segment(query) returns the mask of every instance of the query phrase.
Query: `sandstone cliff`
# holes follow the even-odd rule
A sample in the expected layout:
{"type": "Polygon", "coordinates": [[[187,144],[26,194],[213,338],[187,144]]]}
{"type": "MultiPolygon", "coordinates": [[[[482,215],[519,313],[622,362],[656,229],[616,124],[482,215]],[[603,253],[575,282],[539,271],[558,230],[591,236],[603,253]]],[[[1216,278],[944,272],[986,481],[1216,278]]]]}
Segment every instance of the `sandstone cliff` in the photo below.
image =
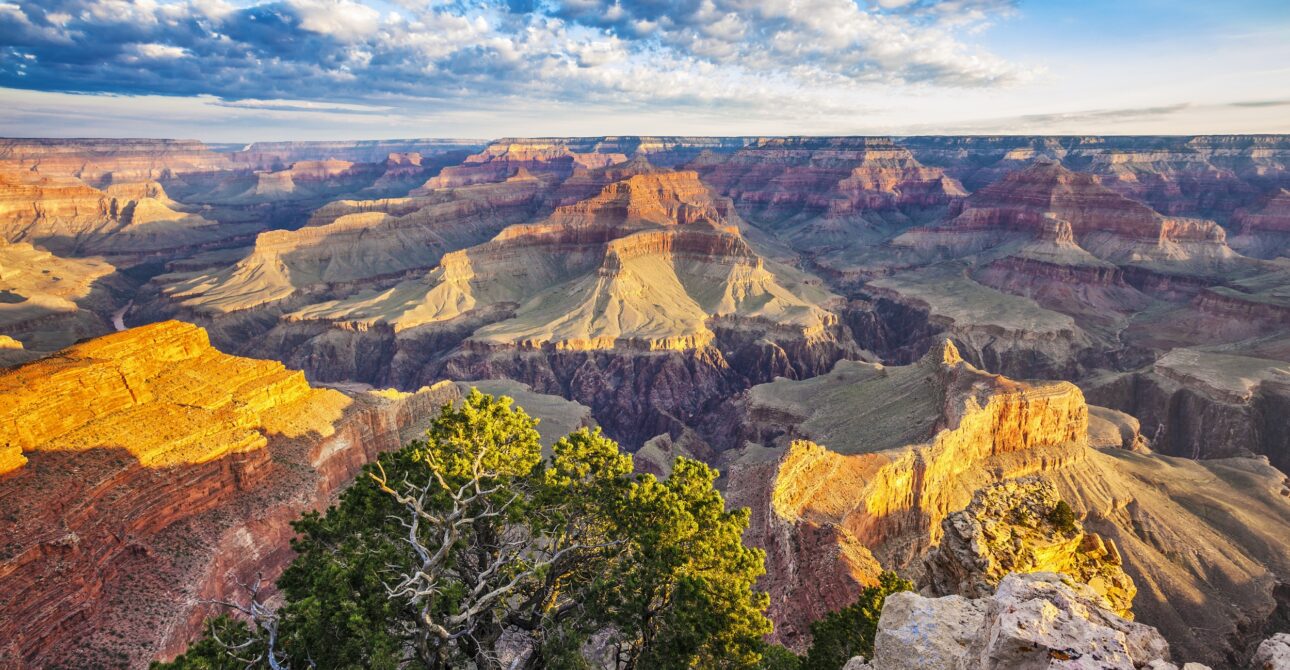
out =
{"type": "Polygon", "coordinates": [[[772,595],[771,613],[782,641],[800,645],[805,624],[829,610],[845,606],[886,567],[923,579],[922,555],[941,541],[945,517],[967,506],[978,489],[1002,480],[1037,474],[1052,482],[1088,532],[1098,534],[1102,546],[1091,540],[1088,554],[1109,557],[1114,544],[1125,573],[1138,588],[1133,610],[1139,621],[1158,627],[1183,656],[1226,668],[1244,663],[1281,609],[1280,584],[1290,572],[1285,532],[1290,532],[1290,500],[1282,495],[1286,477],[1263,461],[1237,458],[1197,462],[1140,453],[1114,446],[1102,452],[1087,447],[1088,410],[1080,390],[1067,383],[1021,383],[979,371],[960,360],[951,346],[942,345],[917,364],[897,368],[841,361],[830,374],[801,381],[782,381],[755,387],[741,400],[737,420],[745,427],[719,459],[727,475],[727,501],[752,508],[751,542],[767,550],[766,586],[772,595]]]}
{"type": "Polygon", "coordinates": [[[322,379],[352,378],[413,388],[435,378],[512,378],[589,405],[610,434],[630,444],[688,424],[710,403],[752,381],[816,374],[841,357],[857,355],[832,307],[838,298],[800,279],[800,275],[762,258],[741,233],[729,202],[710,193],[692,172],[660,172],[640,163],[592,197],[558,208],[542,222],[507,227],[486,243],[443,255],[438,266],[422,277],[344,299],[314,303],[291,312],[261,343],[264,353],[289,360],[322,379]]]}
{"type": "Polygon", "coordinates": [[[289,559],[290,522],[303,510],[324,507],[356,471],[379,451],[397,447],[441,404],[461,395],[450,383],[414,393],[348,395],[308,385],[301,374],[276,363],[230,357],[212,349],[200,328],[169,321],[102,337],[0,375],[0,465],[0,534],[5,537],[0,583],[0,664],[13,668],[43,667],[52,663],[141,667],[157,654],[181,651],[211,609],[201,599],[237,596],[237,584],[262,571],[270,579],[289,559]]]}

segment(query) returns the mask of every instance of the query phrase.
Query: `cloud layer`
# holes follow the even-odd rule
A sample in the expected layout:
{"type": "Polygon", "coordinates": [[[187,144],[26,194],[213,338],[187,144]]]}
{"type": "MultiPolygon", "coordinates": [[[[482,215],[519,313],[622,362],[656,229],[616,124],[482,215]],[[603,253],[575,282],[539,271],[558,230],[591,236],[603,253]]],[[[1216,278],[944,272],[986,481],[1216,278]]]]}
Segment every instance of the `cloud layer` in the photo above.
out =
{"type": "Polygon", "coordinates": [[[628,3],[599,0],[257,0],[235,3],[224,0],[19,0],[0,3],[0,87],[59,92],[216,97],[224,101],[313,101],[336,105],[411,106],[428,104],[459,108],[512,104],[516,98],[547,102],[704,108],[761,107],[790,104],[837,109],[855,104],[846,94],[874,85],[926,85],[968,89],[997,86],[1027,76],[1022,68],[968,45],[971,33],[1013,9],[1009,0],[707,0],[646,0],[628,3]]]}

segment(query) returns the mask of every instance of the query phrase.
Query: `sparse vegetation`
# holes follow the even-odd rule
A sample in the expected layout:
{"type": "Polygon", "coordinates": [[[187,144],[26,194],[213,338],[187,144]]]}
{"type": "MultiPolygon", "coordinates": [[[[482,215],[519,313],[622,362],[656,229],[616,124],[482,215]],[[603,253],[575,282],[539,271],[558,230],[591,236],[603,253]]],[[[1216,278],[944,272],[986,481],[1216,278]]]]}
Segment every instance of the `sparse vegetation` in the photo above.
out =
{"type": "Polygon", "coordinates": [[[1063,500],[1059,500],[1049,514],[1048,519],[1061,533],[1068,535],[1072,535],[1079,531],[1076,523],[1076,517],[1074,512],[1068,503],[1063,500]]]}
{"type": "Polygon", "coordinates": [[[233,654],[245,659],[239,667],[402,668],[623,668],[758,668],[771,625],[763,614],[769,598],[752,587],[763,570],[763,554],[741,544],[748,510],[728,512],[713,485],[717,472],[697,461],[678,458],[668,480],[633,474],[631,458],[597,431],[580,430],[555,443],[550,456],[543,459],[534,421],[509,401],[473,392],[459,408],[445,407],[424,437],[374,462],[327,514],[308,514],[297,523],[296,558],[278,582],[286,603],[274,612],[254,603],[244,611],[256,625],[240,627],[214,619],[205,637],[173,663],[155,667],[181,669],[223,668],[233,654]]]}
{"type": "Polygon", "coordinates": [[[811,625],[812,644],[808,652],[802,659],[800,670],[840,670],[850,658],[859,655],[872,659],[878,622],[887,596],[900,591],[911,591],[915,588],[911,581],[901,578],[894,572],[887,571],[882,573],[877,584],[864,589],[855,603],[829,614],[811,625]]]}

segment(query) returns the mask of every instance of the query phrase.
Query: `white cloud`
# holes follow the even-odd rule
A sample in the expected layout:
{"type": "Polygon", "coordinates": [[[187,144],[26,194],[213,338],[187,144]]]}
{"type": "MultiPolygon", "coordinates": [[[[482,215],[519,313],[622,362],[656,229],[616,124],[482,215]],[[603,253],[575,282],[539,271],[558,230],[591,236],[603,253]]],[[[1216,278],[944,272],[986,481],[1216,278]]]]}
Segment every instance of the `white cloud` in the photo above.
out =
{"type": "Polygon", "coordinates": [[[134,44],[134,54],[141,58],[153,60],[169,60],[183,58],[190,55],[186,49],[170,45],[152,43],[134,44]]]}
{"type": "Polygon", "coordinates": [[[332,36],[345,41],[358,41],[373,35],[380,27],[380,13],[370,7],[348,0],[290,0],[290,4],[299,15],[302,28],[315,33],[332,36]]]}

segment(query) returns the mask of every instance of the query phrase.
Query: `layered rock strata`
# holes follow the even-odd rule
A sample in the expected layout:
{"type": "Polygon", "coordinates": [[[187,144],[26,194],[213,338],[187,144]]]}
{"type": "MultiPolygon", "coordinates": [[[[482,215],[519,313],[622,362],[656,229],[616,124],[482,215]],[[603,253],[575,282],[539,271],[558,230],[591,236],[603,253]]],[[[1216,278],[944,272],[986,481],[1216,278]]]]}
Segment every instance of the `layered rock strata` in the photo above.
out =
{"type": "Polygon", "coordinates": [[[1164,216],[1105,187],[1096,175],[1074,172],[1056,163],[1042,162],[1009,175],[975,193],[964,202],[961,214],[943,225],[912,231],[895,239],[897,245],[963,254],[989,249],[1015,238],[1036,237],[1054,219],[1069,224],[1074,242],[1100,259],[1119,263],[1161,261],[1211,262],[1232,256],[1224,230],[1211,221],[1164,216]]]}
{"type": "Polygon", "coordinates": [[[1182,656],[1220,667],[1241,666],[1280,614],[1279,585],[1289,573],[1290,500],[1283,495],[1286,477],[1262,459],[1231,458],[1197,462],[1123,449],[1123,443],[1100,450],[1088,448],[1089,410],[1079,389],[1067,383],[1022,383],[974,369],[943,344],[917,364],[897,368],[842,361],[827,375],[800,381],[784,380],[750,389],[731,418],[745,428],[727,441],[718,462],[726,473],[726,500],[752,509],[749,540],[767,551],[767,587],[780,640],[801,647],[807,622],[847,604],[884,569],[896,569],[915,579],[924,579],[923,554],[942,541],[943,519],[967,506],[979,488],[1012,478],[1039,475],[1053,483],[1087,533],[1100,536],[1102,547],[1091,541],[1087,553],[1109,559],[1114,544],[1124,571],[1138,588],[1133,609],[1138,620],[1158,628],[1182,656]]]}
{"type": "Polygon", "coordinates": [[[0,664],[14,668],[103,665],[140,668],[156,656],[180,652],[212,611],[206,600],[242,597],[238,585],[261,573],[270,580],[289,560],[290,523],[302,510],[322,508],[378,452],[400,446],[440,405],[461,396],[458,387],[449,383],[414,393],[342,393],[310,386],[300,374],[277,363],[229,357],[211,348],[202,330],[187,324],[167,322],[104,336],[0,375],[0,464],[0,534],[5,538],[0,583],[0,664]]]}
{"type": "Polygon", "coordinates": [[[106,317],[112,311],[119,296],[131,287],[115,274],[117,268],[100,258],[62,258],[26,243],[9,243],[0,241],[0,334],[21,345],[0,351],[0,365],[22,362],[63,348],[83,338],[110,332],[106,317]]]}
{"type": "Polygon", "coordinates": [[[838,358],[855,354],[833,307],[837,298],[760,257],[740,232],[729,203],[712,195],[691,172],[662,172],[642,166],[589,199],[559,207],[543,222],[506,227],[488,243],[449,253],[426,276],[342,300],[317,303],[295,311],[262,342],[267,346],[290,345],[291,351],[268,350],[325,380],[344,376],[412,388],[434,378],[512,378],[586,404],[614,436],[630,444],[680,427],[699,415],[706,404],[741,387],[776,375],[805,376],[827,369],[838,358]]]}

